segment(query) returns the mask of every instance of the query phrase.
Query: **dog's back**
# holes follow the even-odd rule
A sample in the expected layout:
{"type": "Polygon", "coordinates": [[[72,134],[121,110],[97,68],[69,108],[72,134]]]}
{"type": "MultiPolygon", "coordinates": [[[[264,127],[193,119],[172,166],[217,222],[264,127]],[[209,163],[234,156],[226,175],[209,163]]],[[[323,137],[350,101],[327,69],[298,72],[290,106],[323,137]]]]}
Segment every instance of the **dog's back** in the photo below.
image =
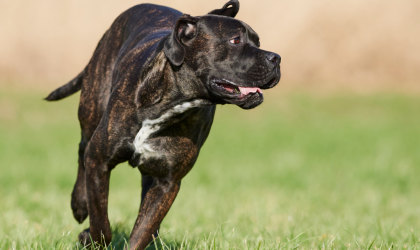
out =
{"type": "Polygon", "coordinates": [[[113,23],[100,40],[96,48],[90,61],[83,71],[70,82],[52,92],[46,99],[50,101],[60,100],[80,90],[81,90],[80,104],[78,113],[81,126],[86,129],[84,136],[88,141],[99,123],[103,113],[105,110],[111,93],[114,87],[112,84],[118,82],[112,79],[122,77],[135,71],[132,67],[134,65],[140,69],[150,56],[151,49],[164,37],[170,34],[177,20],[183,13],[168,7],[151,4],[141,4],[133,7],[122,13],[113,23]],[[137,62],[133,65],[133,60],[137,62]],[[118,64],[118,68],[114,67],[118,64]]]}
{"type": "MultiPolygon", "coordinates": [[[[152,33],[168,35],[182,13],[174,9],[162,6],[151,4],[141,4],[133,7],[122,13],[113,23],[108,31],[107,31],[99,42],[89,63],[81,73],[69,82],[51,93],[45,99],[49,101],[55,101],[60,100],[73,94],[81,89],[85,78],[88,78],[88,74],[92,72],[87,72],[89,67],[101,66],[95,64],[98,60],[99,56],[105,57],[109,60],[102,61],[102,65],[108,63],[108,67],[114,62],[124,44],[128,41],[128,43],[124,50],[130,49],[137,42],[141,41],[152,33]],[[135,36],[129,36],[129,34],[135,34],[135,36]]],[[[104,72],[100,70],[94,75],[100,75],[104,72]]]]}

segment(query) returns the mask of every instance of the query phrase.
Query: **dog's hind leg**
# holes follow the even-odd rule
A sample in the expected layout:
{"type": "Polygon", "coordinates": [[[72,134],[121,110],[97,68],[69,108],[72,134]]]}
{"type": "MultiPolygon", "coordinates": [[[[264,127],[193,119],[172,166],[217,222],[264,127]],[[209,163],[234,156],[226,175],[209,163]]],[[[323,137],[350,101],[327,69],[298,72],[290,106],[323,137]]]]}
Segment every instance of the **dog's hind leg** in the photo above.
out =
{"type": "Polygon", "coordinates": [[[71,206],[73,213],[74,218],[80,223],[81,223],[86,219],[88,215],[87,202],[86,185],[85,178],[84,155],[87,143],[82,139],[79,145],[79,149],[78,156],[79,154],[78,165],[78,170],[77,179],[72,192],[71,199],[71,206]]]}
{"type": "Polygon", "coordinates": [[[87,203],[88,207],[90,227],[81,233],[79,235],[79,240],[83,244],[87,245],[91,243],[92,240],[101,244],[102,245],[106,244],[107,246],[111,241],[112,237],[108,215],[108,200],[110,176],[111,170],[115,167],[115,163],[106,158],[101,154],[101,150],[98,150],[98,140],[93,147],[91,140],[85,154],[85,167],[87,203]]]}

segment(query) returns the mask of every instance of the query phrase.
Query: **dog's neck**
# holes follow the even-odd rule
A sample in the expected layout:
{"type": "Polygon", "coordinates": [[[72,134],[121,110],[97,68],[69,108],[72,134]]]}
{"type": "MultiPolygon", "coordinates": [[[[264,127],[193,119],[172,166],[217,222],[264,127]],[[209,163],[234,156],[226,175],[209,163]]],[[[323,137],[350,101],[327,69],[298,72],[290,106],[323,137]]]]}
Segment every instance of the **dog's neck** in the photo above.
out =
{"type": "Polygon", "coordinates": [[[154,81],[153,85],[160,90],[154,89],[154,91],[162,91],[162,100],[159,101],[166,104],[170,103],[175,106],[175,105],[193,100],[201,99],[206,103],[210,103],[210,96],[208,91],[201,79],[197,76],[196,72],[185,63],[179,66],[173,66],[165,56],[163,50],[157,52],[151,64],[156,66],[149,71],[142,81],[151,80],[149,81],[154,81]]]}
{"type": "Polygon", "coordinates": [[[155,119],[163,114],[167,111],[179,105],[192,102],[201,105],[192,105],[195,107],[214,105],[210,100],[208,92],[204,85],[194,71],[185,64],[177,67],[172,65],[166,57],[163,51],[157,51],[155,56],[145,65],[145,69],[140,77],[139,83],[136,94],[136,102],[139,109],[140,113],[147,114],[145,118],[150,119],[155,119]],[[156,107],[151,109],[148,107],[156,107]]]}
{"type": "Polygon", "coordinates": [[[205,85],[202,81],[196,74],[193,69],[191,69],[185,62],[177,70],[173,71],[174,78],[172,84],[172,89],[176,90],[179,94],[183,95],[187,99],[201,99],[210,100],[210,96],[208,91],[205,85]]]}

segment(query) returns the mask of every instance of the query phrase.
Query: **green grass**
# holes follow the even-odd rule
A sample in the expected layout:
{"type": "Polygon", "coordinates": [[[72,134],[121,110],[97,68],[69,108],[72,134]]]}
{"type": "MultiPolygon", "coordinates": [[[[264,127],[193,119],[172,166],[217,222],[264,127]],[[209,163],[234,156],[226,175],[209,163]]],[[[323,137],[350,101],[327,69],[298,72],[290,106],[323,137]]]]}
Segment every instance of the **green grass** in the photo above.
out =
{"type": "MultiPolygon", "coordinates": [[[[255,110],[244,111],[232,106],[218,107],[212,130],[195,166],[182,182],[181,190],[161,228],[161,243],[149,248],[207,249],[420,249],[420,97],[415,95],[391,94],[376,94],[366,95],[340,94],[325,96],[294,93],[285,94],[268,93],[264,104],[255,110]]],[[[81,226],[73,219],[70,207],[70,194],[75,180],[77,168],[77,149],[80,131],[77,119],[78,94],[57,103],[48,103],[41,100],[47,93],[25,91],[21,93],[7,89],[0,92],[0,249],[72,249],[80,247],[76,242],[78,233],[89,226],[86,220],[81,226]]],[[[140,173],[123,163],[112,172],[109,205],[109,214],[114,236],[112,245],[120,250],[128,237],[137,215],[140,199],[140,173]]]]}

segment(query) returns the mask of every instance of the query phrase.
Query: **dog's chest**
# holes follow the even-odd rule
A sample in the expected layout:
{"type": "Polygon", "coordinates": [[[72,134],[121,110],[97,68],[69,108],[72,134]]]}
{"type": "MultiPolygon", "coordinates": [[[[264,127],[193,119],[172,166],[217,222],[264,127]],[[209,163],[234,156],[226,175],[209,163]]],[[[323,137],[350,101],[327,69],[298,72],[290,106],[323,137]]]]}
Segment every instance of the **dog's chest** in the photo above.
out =
{"type": "Polygon", "coordinates": [[[165,152],[162,152],[156,149],[150,141],[151,135],[165,128],[169,121],[176,116],[185,112],[193,108],[199,107],[202,102],[201,100],[197,100],[189,102],[185,102],[175,106],[164,113],[159,117],[155,119],[147,119],[142,122],[142,127],[138,132],[133,142],[135,149],[135,157],[139,159],[136,164],[138,166],[144,163],[147,159],[154,158],[158,158],[164,156],[165,152]]]}

